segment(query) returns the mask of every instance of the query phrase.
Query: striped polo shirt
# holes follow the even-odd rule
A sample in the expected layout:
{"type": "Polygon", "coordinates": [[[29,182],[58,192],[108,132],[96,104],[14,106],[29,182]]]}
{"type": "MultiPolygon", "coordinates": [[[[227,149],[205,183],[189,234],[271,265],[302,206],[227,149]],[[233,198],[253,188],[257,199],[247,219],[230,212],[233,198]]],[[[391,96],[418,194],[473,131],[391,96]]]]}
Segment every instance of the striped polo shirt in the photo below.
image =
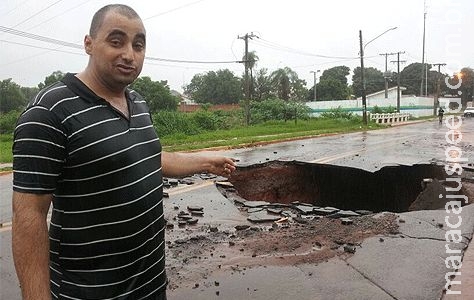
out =
{"type": "Polygon", "coordinates": [[[166,289],[164,250],[164,220],[162,202],[161,144],[153,127],[148,107],[142,97],[133,91],[126,90],[129,112],[128,119],[106,101],[98,96],[72,74],[67,74],[63,80],[42,90],[30,103],[19,119],[14,135],[13,189],[20,193],[53,194],[53,210],[49,229],[50,245],[51,296],[56,299],[153,299],[153,295],[166,289]]]}

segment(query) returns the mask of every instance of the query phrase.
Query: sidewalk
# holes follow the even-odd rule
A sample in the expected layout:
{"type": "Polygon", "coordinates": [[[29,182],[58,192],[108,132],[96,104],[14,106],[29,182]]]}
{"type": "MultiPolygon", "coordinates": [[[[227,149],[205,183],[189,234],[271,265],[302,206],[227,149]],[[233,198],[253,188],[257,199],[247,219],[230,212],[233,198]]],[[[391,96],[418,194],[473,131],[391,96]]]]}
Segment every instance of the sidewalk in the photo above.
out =
{"type": "Polygon", "coordinates": [[[464,253],[462,264],[462,266],[459,272],[461,272],[461,276],[457,277],[453,280],[461,281],[461,285],[456,285],[452,287],[452,291],[459,291],[462,293],[459,295],[454,294],[448,295],[444,295],[442,300],[470,300],[474,299],[474,244],[472,240],[469,246],[464,253]]]}

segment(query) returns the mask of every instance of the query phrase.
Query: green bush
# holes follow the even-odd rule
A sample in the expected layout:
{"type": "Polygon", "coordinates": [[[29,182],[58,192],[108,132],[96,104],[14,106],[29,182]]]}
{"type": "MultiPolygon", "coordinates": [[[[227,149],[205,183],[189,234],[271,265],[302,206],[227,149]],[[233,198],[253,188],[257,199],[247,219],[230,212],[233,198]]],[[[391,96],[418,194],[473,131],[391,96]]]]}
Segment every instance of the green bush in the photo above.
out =
{"type": "Polygon", "coordinates": [[[220,119],[219,126],[218,130],[219,129],[230,129],[242,126],[244,123],[244,116],[243,111],[242,109],[239,109],[235,110],[225,111],[221,110],[213,111],[216,117],[220,119]]]}
{"type": "Polygon", "coordinates": [[[153,119],[155,130],[158,132],[159,136],[163,136],[179,134],[190,135],[195,135],[207,131],[223,130],[238,127],[242,125],[243,116],[241,110],[231,111],[210,111],[206,109],[201,109],[192,113],[188,113],[165,111],[161,111],[153,115],[153,119]]]}
{"type": "Polygon", "coordinates": [[[12,134],[4,134],[0,135],[0,163],[8,162],[12,162],[13,159],[12,154],[12,150],[13,138],[12,134]]]}
{"type": "Polygon", "coordinates": [[[202,132],[192,118],[190,118],[187,114],[183,113],[168,111],[161,111],[152,115],[155,129],[160,137],[173,134],[180,133],[188,135],[194,135],[202,132]]]}
{"type": "Polygon", "coordinates": [[[200,128],[206,130],[213,131],[221,128],[221,124],[224,123],[224,118],[221,117],[213,112],[206,110],[198,110],[190,115],[193,122],[200,128]]]}
{"type": "Polygon", "coordinates": [[[268,99],[263,101],[255,102],[251,103],[251,124],[257,124],[269,121],[270,120],[287,120],[296,118],[301,119],[308,119],[310,112],[310,108],[303,103],[292,101],[286,101],[279,99],[268,99]]]}
{"type": "Polygon", "coordinates": [[[378,114],[383,113],[383,109],[379,107],[376,105],[372,108],[371,113],[374,114],[378,114]]]}
{"type": "Polygon", "coordinates": [[[390,105],[389,107],[385,107],[381,108],[376,105],[372,108],[371,113],[375,114],[376,113],[392,113],[396,112],[396,108],[390,105]]]}
{"type": "Polygon", "coordinates": [[[328,112],[325,112],[321,113],[321,117],[323,118],[334,119],[345,119],[349,120],[353,118],[354,118],[354,114],[352,112],[343,110],[340,106],[337,108],[330,109],[328,112]]]}
{"type": "Polygon", "coordinates": [[[1,114],[0,115],[0,134],[8,134],[13,133],[17,120],[20,115],[22,111],[18,110],[14,110],[7,113],[1,114]]]}

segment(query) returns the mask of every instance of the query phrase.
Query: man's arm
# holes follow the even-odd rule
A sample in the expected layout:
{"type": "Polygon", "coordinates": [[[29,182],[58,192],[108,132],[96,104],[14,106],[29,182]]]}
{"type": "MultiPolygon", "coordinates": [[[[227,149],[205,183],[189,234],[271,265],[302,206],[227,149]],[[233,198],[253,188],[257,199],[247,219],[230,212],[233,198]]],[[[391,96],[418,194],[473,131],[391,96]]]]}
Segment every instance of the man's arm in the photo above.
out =
{"type": "Polygon", "coordinates": [[[232,158],[217,156],[205,156],[193,154],[172,153],[168,152],[162,152],[162,167],[163,175],[169,177],[180,177],[194,174],[204,172],[212,173],[221,176],[229,176],[235,169],[235,164],[232,158]]]}
{"type": "Polygon", "coordinates": [[[22,300],[42,300],[51,299],[50,288],[49,253],[49,243],[47,221],[47,215],[52,198],[52,195],[41,195],[13,192],[12,202],[13,206],[12,235],[12,246],[14,262],[18,278],[21,286],[22,296],[22,300]]]}

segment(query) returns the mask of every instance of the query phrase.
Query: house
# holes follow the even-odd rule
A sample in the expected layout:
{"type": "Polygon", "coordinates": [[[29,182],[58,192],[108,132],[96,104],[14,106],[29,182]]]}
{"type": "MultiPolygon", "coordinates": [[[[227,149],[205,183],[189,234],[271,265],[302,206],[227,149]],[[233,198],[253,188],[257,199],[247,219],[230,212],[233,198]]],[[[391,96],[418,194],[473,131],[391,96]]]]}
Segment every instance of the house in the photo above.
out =
{"type": "MultiPolygon", "coordinates": [[[[385,90],[383,90],[370,94],[366,95],[366,99],[369,100],[385,99],[385,90]]],[[[388,99],[397,99],[397,87],[392,87],[387,90],[388,94],[387,100],[388,99]]],[[[400,87],[400,99],[402,96],[402,92],[407,89],[404,87],[400,87]]],[[[356,99],[359,100],[363,99],[360,97],[356,99]]]]}

